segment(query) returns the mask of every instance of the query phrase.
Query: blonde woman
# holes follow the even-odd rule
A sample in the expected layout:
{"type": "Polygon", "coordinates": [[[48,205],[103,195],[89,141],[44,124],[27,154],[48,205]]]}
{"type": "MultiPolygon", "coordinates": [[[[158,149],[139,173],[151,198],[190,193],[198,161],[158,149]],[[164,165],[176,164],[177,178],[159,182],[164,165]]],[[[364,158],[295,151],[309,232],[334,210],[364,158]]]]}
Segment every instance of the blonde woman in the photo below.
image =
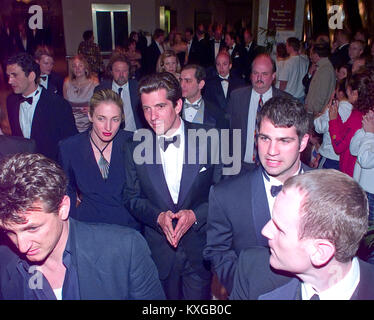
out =
{"type": "Polygon", "coordinates": [[[85,131],[91,126],[88,118],[88,105],[94,91],[94,89],[99,83],[96,76],[92,76],[86,59],[81,55],[77,55],[69,62],[69,76],[65,79],[63,87],[63,94],[65,99],[70,102],[78,131],[81,132],[85,131]]]}
{"type": "Polygon", "coordinates": [[[179,60],[176,54],[173,50],[165,50],[160,56],[157,63],[156,70],[158,73],[163,72],[168,72],[174,75],[178,80],[180,79],[180,75],[181,67],[179,60]]]}

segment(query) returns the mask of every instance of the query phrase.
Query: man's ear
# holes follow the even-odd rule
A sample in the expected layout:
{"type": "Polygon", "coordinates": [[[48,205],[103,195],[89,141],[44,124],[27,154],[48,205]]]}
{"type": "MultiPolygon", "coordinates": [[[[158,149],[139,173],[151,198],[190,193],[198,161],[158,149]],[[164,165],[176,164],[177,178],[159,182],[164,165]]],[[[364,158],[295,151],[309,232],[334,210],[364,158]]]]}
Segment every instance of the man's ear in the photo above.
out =
{"type": "Polygon", "coordinates": [[[59,209],[59,215],[62,221],[63,220],[67,220],[69,216],[70,206],[70,200],[69,196],[65,195],[62,200],[59,209]]]}
{"type": "Polygon", "coordinates": [[[178,99],[177,101],[174,109],[175,109],[176,114],[180,114],[181,110],[182,112],[183,101],[182,99],[178,99]]]}
{"type": "Polygon", "coordinates": [[[36,73],[33,71],[31,71],[28,76],[28,78],[31,82],[32,81],[36,83],[35,79],[36,81],[36,73]]]}
{"type": "Polygon", "coordinates": [[[201,80],[198,85],[200,90],[202,90],[205,85],[205,80],[201,80]]]}
{"type": "Polygon", "coordinates": [[[335,246],[329,241],[325,239],[313,239],[310,244],[308,248],[309,256],[312,264],[316,267],[321,267],[325,265],[332,259],[335,254],[335,246]]]}
{"type": "Polygon", "coordinates": [[[305,134],[302,138],[300,142],[300,147],[299,151],[300,153],[304,151],[308,144],[309,138],[309,134],[305,134]]]}

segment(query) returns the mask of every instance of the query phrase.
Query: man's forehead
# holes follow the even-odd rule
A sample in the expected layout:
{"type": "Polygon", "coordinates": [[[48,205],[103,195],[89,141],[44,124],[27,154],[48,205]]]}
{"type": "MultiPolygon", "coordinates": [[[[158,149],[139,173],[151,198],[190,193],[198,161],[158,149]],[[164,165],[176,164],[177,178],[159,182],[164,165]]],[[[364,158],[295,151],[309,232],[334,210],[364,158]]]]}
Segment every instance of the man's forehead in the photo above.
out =
{"type": "Polygon", "coordinates": [[[196,69],[192,69],[192,68],[190,69],[186,69],[181,72],[181,78],[191,79],[195,78],[196,80],[195,76],[196,72],[196,69]]]}

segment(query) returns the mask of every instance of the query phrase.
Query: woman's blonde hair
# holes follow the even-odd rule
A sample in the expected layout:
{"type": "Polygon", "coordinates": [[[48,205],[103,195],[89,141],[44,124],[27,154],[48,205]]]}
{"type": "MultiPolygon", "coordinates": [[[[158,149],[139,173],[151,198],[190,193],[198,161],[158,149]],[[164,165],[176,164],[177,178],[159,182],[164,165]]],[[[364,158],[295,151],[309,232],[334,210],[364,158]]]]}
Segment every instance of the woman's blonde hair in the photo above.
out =
{"type": "Polygon", "coordinates": [[[164,64],[165,59],[169,57],[175,57],[177,62],[176,73],[180,73],[181,69],[180,61],[179,60],[176,54],[173,50],[165,50],[159,57],[158,62],[157,60],[156,71],[159,72],[166,72],[164,64]]]}
{"type": "Polygon", "coordinates": [[[92,118],[94,113],[94,112],[97,106],[102,103],[105,102],[111,102],[117,105],[120,110],[122,122],[124,119],[123,102],[121,98],[117,93],[110,89],[103,89],[105,90],[100,90],[94,93],[89,103],[89,113],[92,118]]]}
{"type": "Polygon", "coordinates": [[[76,77],[73,72],[73,68],[72,68],[74,60],[78,60],[82,62],[84,65],[86,78],[89,79],[91,76],[91,72],[90,67],[87,61],[83,55],[81,54],[76,54],[69,62],[69,78],[74,80],[76,77]]]}

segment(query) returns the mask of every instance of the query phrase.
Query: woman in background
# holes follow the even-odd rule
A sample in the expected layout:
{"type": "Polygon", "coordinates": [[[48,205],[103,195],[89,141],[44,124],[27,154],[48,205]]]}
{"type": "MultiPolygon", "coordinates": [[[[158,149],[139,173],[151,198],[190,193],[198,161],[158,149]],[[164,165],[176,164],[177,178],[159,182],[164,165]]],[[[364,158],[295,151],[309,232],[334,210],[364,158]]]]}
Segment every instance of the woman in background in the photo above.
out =
{"type": "Polygon", "coordinates": [[[176,54],[173,50],[165,50],[160,56],[157,63],[156,70],[158,72],[168,72],[173,74],[178,80],[180,79],[180,75],[181,67],[179,61],[179,60],[176,54]]]}

